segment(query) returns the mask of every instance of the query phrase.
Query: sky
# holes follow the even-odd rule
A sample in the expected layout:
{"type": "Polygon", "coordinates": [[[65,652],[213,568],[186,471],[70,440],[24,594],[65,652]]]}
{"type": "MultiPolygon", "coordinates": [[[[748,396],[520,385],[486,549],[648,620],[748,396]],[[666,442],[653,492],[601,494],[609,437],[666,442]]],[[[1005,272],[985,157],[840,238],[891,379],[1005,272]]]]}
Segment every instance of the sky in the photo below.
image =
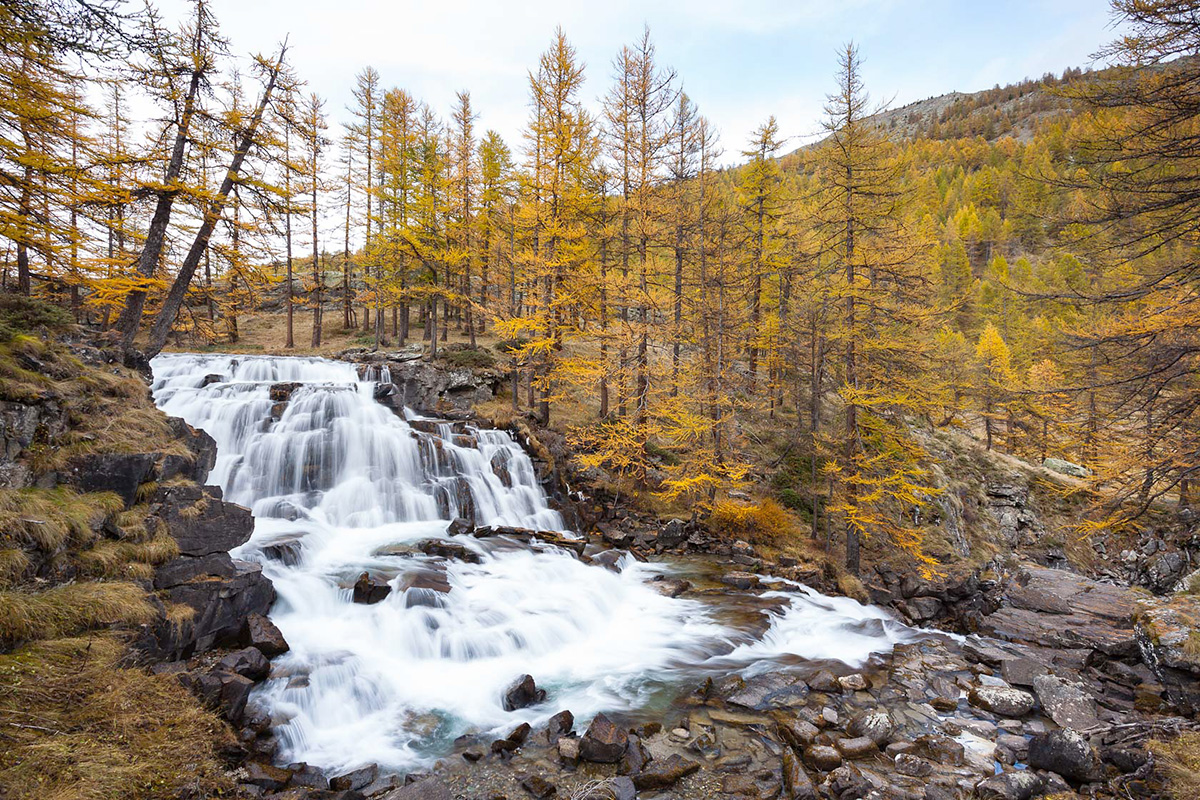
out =
{"type": "MultiPolygon", "coordinates": [[[[895,107],[952,91],[971,92],[1092,63],[1090,55],[1114,36],[1106,0],[645,0],[557,1],[443,0],[209,0],[235,53],[271,52],[287,34],[293,63],[311,90],[325,97],[332,122],[347,121],[354,75],[369,64],[380,71],[384,88],[403,87],[447,118],[457,91],[468,90],[479,115],[478,130],[496,129],[516,150],[528,115],[528,74],[560,24],[585,65],[584,101],[596,108],[611,82],[613,55],[649,26],[661,63],[675,69],[688,93],[719,130],[728,160],[736,160],[750,133],[773,113],[790,150],[813,140],[819,132],[825,95],[833,89],[838,47],[851,39],[859,46],[866,86],[873,98],[895,107]]],[[[184,18],[188,0],[159,0],[158,5],[168,20],[184,18]]]]}

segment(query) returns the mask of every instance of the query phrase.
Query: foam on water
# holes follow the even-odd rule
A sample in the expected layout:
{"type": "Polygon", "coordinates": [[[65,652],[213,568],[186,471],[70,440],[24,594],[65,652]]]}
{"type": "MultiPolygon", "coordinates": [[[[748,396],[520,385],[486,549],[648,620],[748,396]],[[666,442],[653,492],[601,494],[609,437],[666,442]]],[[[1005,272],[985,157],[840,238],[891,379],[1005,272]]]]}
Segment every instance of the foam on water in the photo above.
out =
{"type": "Polygon", "coordinates": [[[378,372],[363,379],[349,363],[312,358],[168,354],[153,360],[155,398],[161,409],[207,431],[218,444],[218,460],[208,481],[221,487],[227,500],[251,507],[256,519],[253,537],[232,555],[261,562],[279,595],[271,615],[291,646],[255,695],[276,721],[282,760],[340,770],[374,762],[398,771],[426,765],[465,731],[508,731],[522,720],[538,724],[565,707],[583,721],[598,712],[637,709],[664,686],[716,670],[761,665],[781,656],[838,659],[855,666],[912,634],[879,610],[796,586],[762,638],[755,641],[716,622],[708,606],[693,599],[663,597],[646,582],[669,567],[624,559],[620,573],[585,564],[564,551],[459,536],[452,539],[480,554],[480,564],[433,559],[410,547],[419,540],[448,537],[447,520],[472,515],[476,523],[563,531],[562,517],[548,506],[530,458],[506,432],[428,423],[400,417],[373,399],[378,372]],[[503,710],[503,690],[526,672],[549,692],[549,702],[513,713],[503,710]],[[389,579],[393,593],[376,605],[353,604],[350,585],[365,570],[389,579]],[[433,570],[451,587],[449,593],[407,586],[412,575],[433,570]],[[279,383],[299,383],[279,416],[269,388],[279,383]]]}

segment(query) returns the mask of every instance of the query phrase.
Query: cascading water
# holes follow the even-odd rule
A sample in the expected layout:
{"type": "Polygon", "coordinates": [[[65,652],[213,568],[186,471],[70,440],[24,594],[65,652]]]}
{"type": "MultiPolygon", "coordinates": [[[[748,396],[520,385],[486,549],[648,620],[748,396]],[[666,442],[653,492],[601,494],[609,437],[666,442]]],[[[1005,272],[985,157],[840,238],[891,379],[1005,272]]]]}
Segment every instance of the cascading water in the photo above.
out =
{"type": "Polygon", "coordinates": [[[670,566],[622,559],[620,572],[586,564],[561,548],[447,534],[447,521],[465,515],[479,524],[562,531],[563,519],[548,506],[529,458],[506,432],[398,416],[374,399],[375,381],[362,379],[352,364],[312,358],[167,354],[153,360],[155,400],[163,410],[207,431],[218,444],[218,460],[209,480],[222,488],[226,499],[252,508],[255,534],[234,556],[259,561],[279,594],[271,616],[290,644],[256,697],[272,714],[283,758],[338,771],[373,762],[398,771],[428,764],[464,732],[504,731],[525,720],[536,725],[564,707],[583,720],[598,712],[637,709],[685,678],[796,657],[841,660],[855,666],[912,635],[881,612],[799,587],[778,593],[784,608],[758,640],[716,619],[711,607],[694,599],[664,597],[647,583],[670,566]],[[514,712],[503,709],[504,689],[526,672],[549,692],[548,702],[514,712]],[[352,584],[363,571],[389,582],[392,592],[374,605],[352,603],[352,584]],[[467,560],[427,555],[427,540],[450,540],[475,554],[467,560]],[[276,384],[298,384],[277,390],[290,395],[285,402],[270,395],[276,384]]]}

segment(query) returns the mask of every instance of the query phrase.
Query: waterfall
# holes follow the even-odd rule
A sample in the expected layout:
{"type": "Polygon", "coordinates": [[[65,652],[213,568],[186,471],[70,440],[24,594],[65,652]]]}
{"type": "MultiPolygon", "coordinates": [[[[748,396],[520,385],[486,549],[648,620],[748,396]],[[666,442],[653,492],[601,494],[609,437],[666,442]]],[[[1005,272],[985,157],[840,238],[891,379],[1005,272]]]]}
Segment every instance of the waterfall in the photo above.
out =
{"type": "Polygon", "coordinates": [[[306,762],[335,772],[371,763],[401,771],[427,766],[464,733],[506,733],[522,721],[537,725],[564,708],[584,721],[598,712],[639,709],[709,665],[750,664],[784,654],[860,663],[906,636],[883,612],[810,592],[794,592],[757,642],[718,620],[707,602],[661,595],[648,582],[671,567],[623,558],[619,572],[589,565],[562,549],[507,539],[448,535],[449,520],[465,516],[478,525],[512,526],[571,534],[548,503],[530,459],[507,432],[395,413],[374,400],[377,380],[390,380],[383,370],[316,358],[165,354],[153,360],[155,402],[166,412],[210,433],[219,455],[209,481],[222,489],[226,500],[250,507],[256,519],[253,537],[232,555],[260,562],[279,594],[271,615],[292,648],[273,662],[271,677],[256,690],[255,701],[271,713],[283,762],[306,762]],[[532,674],[549,699],[532,708],[505,711],[503,691],[522,674],[532,674]],[[390,585],[390,595],[374,605],[352,603],[354,581],[364,572],[390,585]],[[428,539],[466,547],[469,559],[433,556],[428,539]]]}

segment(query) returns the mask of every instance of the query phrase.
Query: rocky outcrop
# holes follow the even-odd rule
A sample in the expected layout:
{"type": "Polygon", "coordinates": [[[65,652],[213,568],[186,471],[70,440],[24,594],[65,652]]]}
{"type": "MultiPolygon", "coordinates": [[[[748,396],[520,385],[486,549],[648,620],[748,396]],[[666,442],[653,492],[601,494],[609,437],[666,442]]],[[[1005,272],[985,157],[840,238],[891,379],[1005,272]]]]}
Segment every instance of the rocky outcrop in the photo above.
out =
{"type": "Polygon", "coordinates": [[[413,350],[375,353],[365,350],[347,350],[340,354],[339,358],[361,364],[363,370],[372,369],[379,376],[381,367],[386,367],[390,382],[381,385],[376,394],[377,400],[401,413],[405,407],[433,414],[441,414],[452,410],[465,411],[474,405],[492,399],[504,375],[500,372],[489,368],[449,367],[423,360],[419,347],[413,350]]]}
{"type": "Polygon", "coordinates": [[[1135,638],[1138,648],[1144,660],[1163,684],[1171,701],[1190,714],[1200,713],[1200,618],[1200,598],[1192,595],[1182,595],[1157,604],[1145,604],[1137,614],[1135,638]]]}
{"type": "Polygon", "coordinates": [[[47,394],[35,402],[0,401],[0,487],[11,488],[22,488],[32,485],[34,477],[28,465],[20,460],[20,456],[37,442],[51,442],[66,432],[66,417],[59,402],[52,394],[47,394]]]}

